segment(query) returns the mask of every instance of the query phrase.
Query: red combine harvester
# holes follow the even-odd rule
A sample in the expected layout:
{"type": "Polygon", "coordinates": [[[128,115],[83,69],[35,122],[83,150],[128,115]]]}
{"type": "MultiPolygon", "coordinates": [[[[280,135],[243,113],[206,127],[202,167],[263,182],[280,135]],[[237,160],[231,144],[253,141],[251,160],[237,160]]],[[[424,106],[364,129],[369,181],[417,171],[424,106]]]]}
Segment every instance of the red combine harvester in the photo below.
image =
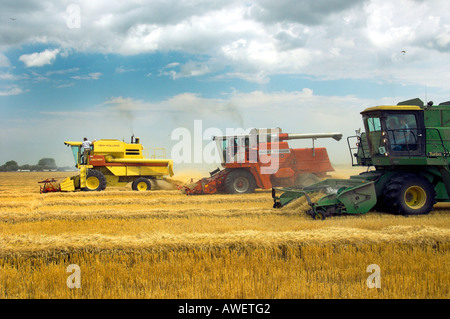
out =
{"type": "Polygon", "coordinates": [[[188,195],[201,194],[227,193],[234,194],[252,193],[256,188],[267,189],[274,187],[284,187],[301,185],[305,186],[327,176],[327,172],[334,171],[331,165],[326,148],[314,148],[314,140],[318,138],[332,138],[338,141],[342,138],[342,133],[318,133],[314,134],[304,133],[281,133],[281,129],[252,129],[249,134],[225,136],[214,136],[213,139],[216,143],[224,169],[218,169],[210,173],[210,177],[204,178],[196,182],[191,182],[177,188],[188,195]],[[287,140],[312,138],[313,148],[290,149],[287,140]]]}

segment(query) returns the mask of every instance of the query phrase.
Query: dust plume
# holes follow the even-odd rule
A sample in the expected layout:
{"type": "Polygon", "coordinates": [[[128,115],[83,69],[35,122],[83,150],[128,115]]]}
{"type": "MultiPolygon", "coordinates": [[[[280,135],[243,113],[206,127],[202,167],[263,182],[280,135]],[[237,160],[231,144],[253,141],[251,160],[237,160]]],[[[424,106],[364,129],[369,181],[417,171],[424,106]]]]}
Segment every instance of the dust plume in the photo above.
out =
{"type": "Polygon", "coordinates": [[[228,113],[232,120],[238,123],[240,127],[244,127],[244,121],[242,115],[238,109],[234,104],[230,102],[225,107],[225,112],[228,113]]]}

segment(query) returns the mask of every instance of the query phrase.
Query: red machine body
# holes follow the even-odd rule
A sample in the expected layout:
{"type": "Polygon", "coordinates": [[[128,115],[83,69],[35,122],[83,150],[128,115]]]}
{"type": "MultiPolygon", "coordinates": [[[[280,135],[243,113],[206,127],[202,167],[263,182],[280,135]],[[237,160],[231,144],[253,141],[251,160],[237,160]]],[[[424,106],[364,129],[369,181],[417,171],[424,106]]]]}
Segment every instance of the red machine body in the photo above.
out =
{"type": "Polygon", "coordinates": [[[218,192],[229,193],[252,193],[256,188],[269,189],[273,187],[285,187],[299,185],[307,178],[316,178],[313,181],[326,177],[327,173],[334,170],[330,162],[326,148],[307,148],[293,149],[289,147],[287,140],[294,139],[305,139],[332,138],[339,140],[343,137],[341,133],[295,134],[280,133],[281,130],[261,133],[261,130],[255,130],[247,135],[225,136],[217,136],[213,138],[216,142],[222,159],[223,170],[218,169],[210,173],[210,177],[204,178],[196,182],[191,182],[178,188],[189,195],[200,194],[213,194],[218,192]]]}

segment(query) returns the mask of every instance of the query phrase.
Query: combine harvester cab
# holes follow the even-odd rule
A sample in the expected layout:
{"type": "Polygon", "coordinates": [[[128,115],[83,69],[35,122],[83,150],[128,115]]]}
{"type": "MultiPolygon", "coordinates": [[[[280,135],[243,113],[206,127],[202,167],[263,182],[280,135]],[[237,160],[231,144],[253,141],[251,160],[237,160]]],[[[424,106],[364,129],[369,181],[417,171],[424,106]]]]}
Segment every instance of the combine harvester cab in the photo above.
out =
{"type": "Polygon", "coordinates": [[[221,193],[238,194],[253,193],[256,188],[263,189],[269,189],[275,186],[307,185],[326,177],[328,172],[334,171],[329,160],[326,148],[320,148],[314,147],[314,141],[319,138],[332,138],[338,141],[342,138],[342,133],[317,133],[313,134],[305,133],[292,134],[282,133],[280,129],[252,129],[249,134],[222,136],[214,136],[213,139],[216,143],[217,149],[221,159],[223,169],[218,169],[210,173],[210,177],[204,178],[196,182],[191,182],[177,188],[188,195],[221,193]],[[294,149],[290,148],[287,141],[296,139],[313,139],[313,148],[294,149]]]}
{"type": "Polygon", "coordinates": [[[450,171],[449,167],[450,129],[450,101],[434,106],[431,101],[426,105],[419,99],[413,99],[389,106],[385,105],[368,108],[361,112],[364,124],[365,131],[347,138],[352,160],[352,166],[367,167],[367,171],[347,179],[328,179],[304,188],[280,188],[276,187],[272,188],[273,208],[280,208],[301,197],[305,196],[311,208],[308,212],[313,218],[323,219],[334,215],[349,214],[363,214],[373,210],[402,215],[415,215],[428,214],[436,202],[450,202],[450,171]],[[316,192],[326,194],[315,203],[311,202],[310,195],[316,192]]]}
{"type": "Polygon", "coordinates": [[[85,160],[80,142],[74,142],[66,141],[64,144],[71,147],[77,168],[81,171],[79,175],[66,178],[59,186],[60,191],[64,191],[68,192],[77,190],[90,191],[99,191],[103,190],[108,186],[125,186],[131,182],[133,190],[142,191],[151,189],[151,180],[163,179],[166,176],[173,176],[173,161],[169,159],[159,158],[154,154],[152,158],[145,158],[143,154],[143,147],[139,142],[139,138],[132,137],[130,143],[112,139],[104,139],[93,142],[88,156],[85,160]]]}

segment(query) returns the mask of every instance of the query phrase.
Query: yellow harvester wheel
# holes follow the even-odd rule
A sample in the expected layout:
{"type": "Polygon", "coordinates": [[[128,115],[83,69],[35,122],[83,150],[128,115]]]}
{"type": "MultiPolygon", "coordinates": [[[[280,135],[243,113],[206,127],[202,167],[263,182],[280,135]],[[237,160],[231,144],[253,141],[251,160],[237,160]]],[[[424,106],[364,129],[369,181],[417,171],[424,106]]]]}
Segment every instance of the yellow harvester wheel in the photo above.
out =
{"type": "Polygon", "coordinates": [[[422,187],[418,186],[411,186],[405,191],[404,198],[405,203],[409,208],[414,209],[419,209],[423,207],[426,203],[427,199],[427,195],[425,191],[422,187]]]}
{"type": "Polygon", "coordinates": [[[150,181],[146,178],[145,177],[141,177],[137,179],[132,183],[132,189],[136,191],[146,191],[151,189],[151,185],[150,181]]]}
{"type": "Polygon", "coordinates": [[[90,176],[92,177],[87,178],[86,183],[86,187],[90,189],[90,190],[94,190],[98,188],[100,184],[100,182],[98,178],[94,176],[90,176]]]}
{"type": "Polygon", "coordinates": [[[106,179],[104,175],[99,171],[90,169],[87,174],[86,183],[86,187],[82,189],[85,191],[100,191],[105,189],[106,187],[106,179]]]}
{"type": "Polygon", "coordinates": [[[415,215],[428,214],[433,208],[433,206],[436,202],[436,193],[433,185],[426,178],[410,173],[399,173],[391,178],[384,188],[383,195],[384,199],[382,204],[386,211],[396,214],[407,215],[415,215]]]}

